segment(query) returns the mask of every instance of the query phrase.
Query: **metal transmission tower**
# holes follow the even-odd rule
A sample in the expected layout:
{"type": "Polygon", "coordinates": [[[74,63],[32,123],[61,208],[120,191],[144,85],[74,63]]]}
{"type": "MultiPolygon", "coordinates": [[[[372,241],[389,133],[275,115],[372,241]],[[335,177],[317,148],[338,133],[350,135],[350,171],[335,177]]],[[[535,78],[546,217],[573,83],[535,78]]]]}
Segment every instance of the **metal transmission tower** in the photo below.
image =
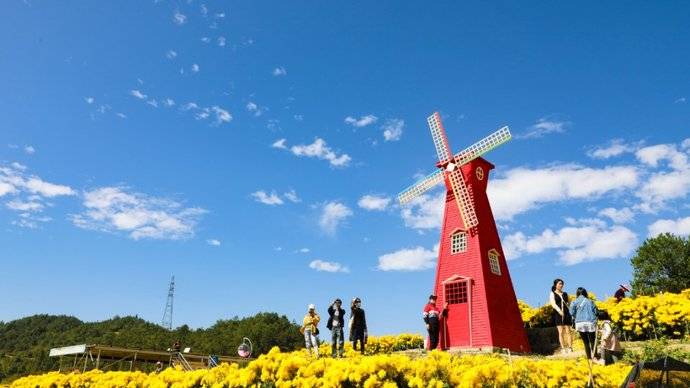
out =
{"type": "Polygon", "coordinates": [[[163,327],[169,330],[172,330],[173,306],[173,302],[175,283],[175,279],[173,274],[170,282],[166,305],[161,324],[163,327]]]}

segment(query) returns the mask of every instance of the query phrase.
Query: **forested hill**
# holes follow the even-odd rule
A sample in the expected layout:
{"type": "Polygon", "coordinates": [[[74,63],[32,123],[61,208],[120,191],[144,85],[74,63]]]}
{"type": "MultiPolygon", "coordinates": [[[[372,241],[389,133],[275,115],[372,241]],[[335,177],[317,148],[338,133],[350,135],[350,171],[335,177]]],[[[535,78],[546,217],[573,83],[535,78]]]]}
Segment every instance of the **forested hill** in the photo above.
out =
{"type": "Polygon", "coordinates": [[[299,326],[289,321],[287,317],[272,313],[260,313],[251,317],[220,320],[209,328],[192,330],[185,324],[171,331],[137,317],[117,317],[99,322],[84,322],[72,316],[36,315],[8,322],[0,322],[0,381],[6,380],[10,377],[54,369],[57,361],[48,357],[49,348],[81,344],[96,344],[144,349],[164,350],[170,347],[176,340],[180,340],[183,347],[191,347],[193,352],[224,355],[234,355],[244,336],[250,338],[254,345],[254,354],[266,352],[273,346],[278,346],[284,350],[292,350],[303,345],[303,339],[298,330],[299,326]]]}

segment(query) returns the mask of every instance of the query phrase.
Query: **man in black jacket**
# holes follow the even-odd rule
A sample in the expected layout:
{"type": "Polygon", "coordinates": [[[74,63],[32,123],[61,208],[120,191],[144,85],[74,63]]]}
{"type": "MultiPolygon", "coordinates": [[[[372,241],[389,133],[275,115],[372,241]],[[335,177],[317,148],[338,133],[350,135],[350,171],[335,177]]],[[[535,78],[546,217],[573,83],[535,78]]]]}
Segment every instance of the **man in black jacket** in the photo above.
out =
{"type": "Polygon", "coordinates": [[[344,347],[344,330],[343,332],[345,310],[341,308],[342,302],[340,299],[336,299],[328,308],[329,320],[328,318],[327,327],[332,333],[332,358],[343,357],[344,347]]]}

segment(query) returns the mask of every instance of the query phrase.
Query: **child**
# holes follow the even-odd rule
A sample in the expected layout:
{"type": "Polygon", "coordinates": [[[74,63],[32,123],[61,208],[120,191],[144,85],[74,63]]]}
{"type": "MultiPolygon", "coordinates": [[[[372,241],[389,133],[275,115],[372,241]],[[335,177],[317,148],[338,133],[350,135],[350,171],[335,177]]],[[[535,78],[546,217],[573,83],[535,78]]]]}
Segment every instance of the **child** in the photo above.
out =
{"type": "Polygon", "coordinates": [[[609,365],[619,360],[622,354],[621,347],[617,336],[614,330],[609,314],[605,311],[601,311],[599,314],[599,318],[601,322],[600,330],[601,346],[601,352],[604,364],[605,365],[609,365]]]}

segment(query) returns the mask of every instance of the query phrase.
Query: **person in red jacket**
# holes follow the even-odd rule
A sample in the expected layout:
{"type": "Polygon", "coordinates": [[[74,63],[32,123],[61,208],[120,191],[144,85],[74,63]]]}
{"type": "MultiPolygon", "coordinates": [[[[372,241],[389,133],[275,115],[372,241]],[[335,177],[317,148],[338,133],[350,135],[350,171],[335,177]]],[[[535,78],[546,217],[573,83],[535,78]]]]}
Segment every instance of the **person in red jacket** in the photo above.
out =
{"type": "Polygon", "coordinates": [[[429,336],[429,351],[438,348],[441,317],[445,317],[447,314],[448,303],[446,302],[442,311],[439,311],[436,305],[437,296],[432,294],[429,298],[428,302],[425,306],[423,312],[423,317],[429,336]]]}

